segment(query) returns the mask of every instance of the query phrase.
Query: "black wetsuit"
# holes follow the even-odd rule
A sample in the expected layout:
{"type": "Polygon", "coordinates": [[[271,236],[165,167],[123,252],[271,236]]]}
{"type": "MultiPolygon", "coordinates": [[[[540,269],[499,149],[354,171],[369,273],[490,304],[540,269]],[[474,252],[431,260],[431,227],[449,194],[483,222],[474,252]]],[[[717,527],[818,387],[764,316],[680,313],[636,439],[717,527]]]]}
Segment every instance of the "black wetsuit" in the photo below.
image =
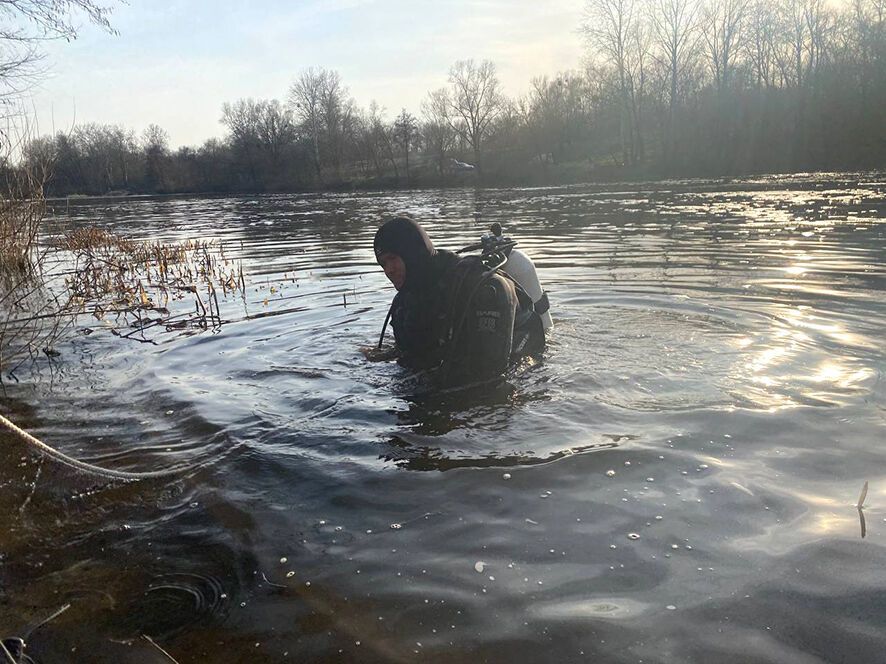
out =
{"type": "Polygon", "coordinates": [[[430,368],[439,364],[444,358],[448,337],[448,309],[453,271],[459,259],[453,252],[438,250],[429,260],[430,267],[420,280],[414,280],[398,292],[392,304],[391,319],[396,344],[399,351],[401,364],[416,369],[430,368]]]}

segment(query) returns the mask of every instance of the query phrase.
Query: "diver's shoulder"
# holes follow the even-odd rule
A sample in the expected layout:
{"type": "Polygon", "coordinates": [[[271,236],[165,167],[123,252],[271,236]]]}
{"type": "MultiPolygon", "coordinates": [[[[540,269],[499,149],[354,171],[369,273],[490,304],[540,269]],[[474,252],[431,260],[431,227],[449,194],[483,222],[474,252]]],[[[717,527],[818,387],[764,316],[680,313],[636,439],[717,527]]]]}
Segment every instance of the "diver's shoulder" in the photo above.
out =
{"type": "Polygon", "coordinates": [[[452,251],[444,249],[438,249],[432,259],[435,264],[440,265],[448,265],[457,263],[460,259],[459,255],[452,251]]]}

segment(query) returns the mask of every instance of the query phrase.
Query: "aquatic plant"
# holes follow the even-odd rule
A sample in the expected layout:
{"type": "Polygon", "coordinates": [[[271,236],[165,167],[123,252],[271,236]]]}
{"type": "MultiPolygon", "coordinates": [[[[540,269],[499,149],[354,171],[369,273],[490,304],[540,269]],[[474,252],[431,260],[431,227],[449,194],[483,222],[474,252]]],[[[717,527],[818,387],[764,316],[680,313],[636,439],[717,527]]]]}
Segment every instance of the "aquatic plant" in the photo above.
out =
{"type": "Polygon", "coordinates": [[[241,262],[228,259],[222,245],[209,241],[187,241],[182,243],[136,242],[98,228],[90,227],[73,230],[62,238],[62,248],[70,253],[73,268],[64,279],[66,290],[82,304],[82,308],[121,337],[149,341],[144,332],[151,329],[215,328],[223,323],[218,295],[239,294],[245,298],[245,280],[241,262]]]}
{"type": "MultiPolygon", "coordinates": [[[[40,224],[46,211],[40,192],[28,197],[7,197],[0,229],[5,233],[2,276],[0,283],[0,379],[12,376],[25,362],[58,355],[55,347],[63,335],[88,315],[118,337],[150,343],[147,330],[215,329],[223,324],[218,291],[225,297],[232,293],[245,297],[245,279],[240,262],[228,259],[222,246],[210,241],[188,241],[179,243],[137,242],[97,227],[76,228],[55,238],[40,239],[40,224]]],[[[89,335],[93,329],[80,325],[81,332],[89,335]]]]}

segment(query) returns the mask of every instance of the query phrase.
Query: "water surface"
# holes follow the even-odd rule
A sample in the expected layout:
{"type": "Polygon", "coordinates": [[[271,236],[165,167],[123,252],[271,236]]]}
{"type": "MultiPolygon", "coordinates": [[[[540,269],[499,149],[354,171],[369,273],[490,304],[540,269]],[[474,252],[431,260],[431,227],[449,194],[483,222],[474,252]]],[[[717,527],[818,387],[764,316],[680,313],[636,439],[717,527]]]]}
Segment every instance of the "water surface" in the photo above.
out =
{"type": "Polygon", "coordinates": [[[110,467],[144,471],[172,465],[188,468],[179,479],[112,486],[39,459],[2,433],[0,499],[8,526],[0,531],[0,632],[20,634],[67,602],[72,608],[32,635],[32,654],[42,661],[164,662],[140,636],[146,633],[179,661],[796,662],[877,661],[886,646],[886,267],[886,182],[874,174],[563,188],[86,201],[59,209],[53,223],[65,228],[94,223],[134,239],[214,239],[245,266],[248,297],[222,300],[223,324],[215,329],[156,331],[145,344],[122,340],[101,329],[72,337],[58,358],[18,384],[6,380],[4,411],[68,454],[110,467]],[[555,326],[542,362],[521,366],[502,386],[477,394],[427,394],[396,364],[367,364],[358,349],[375,341],[393,291],[373,261],[370,242],[379,220],[398,211],[415,215],[441,248],[464,247],[496,220],[534,257],[552,303],[555,326]],[[868,480],[863,539],[856,500],[868,480]]]}

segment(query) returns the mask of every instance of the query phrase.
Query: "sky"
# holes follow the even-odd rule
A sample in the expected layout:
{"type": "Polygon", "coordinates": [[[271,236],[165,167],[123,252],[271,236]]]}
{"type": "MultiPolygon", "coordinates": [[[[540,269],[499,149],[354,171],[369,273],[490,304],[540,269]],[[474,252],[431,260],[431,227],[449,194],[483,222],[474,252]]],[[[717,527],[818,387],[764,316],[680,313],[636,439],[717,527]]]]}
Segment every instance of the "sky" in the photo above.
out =
{"type": "Polygon", "coordinates": [[[392,119],[403,107],[417,115],[428,92],[445,85],[450,66],[459,59],[491,60],[496,64],[504,92],[512,96],[527,93],[531,77],[579,68],[584,51],[577,29],[582,19],[583,0],[252,0],[131,0],[116,7],[110,20],[119,35],[109,35],[83,20],[79,38],[71,43],[53,42],[46,48],[50,73],[31,94],[40,134],[69,130],[73,124],[91,122],[120,124],[140,132],[152,122],[167,130],[171,146],[196,145],[225,133],[219,122],[222,104],[244,98],[285,100],[290,83],[304,70],[311,66],[337,70],[359,106],[366,107],[375,99],[392,119]]]}

